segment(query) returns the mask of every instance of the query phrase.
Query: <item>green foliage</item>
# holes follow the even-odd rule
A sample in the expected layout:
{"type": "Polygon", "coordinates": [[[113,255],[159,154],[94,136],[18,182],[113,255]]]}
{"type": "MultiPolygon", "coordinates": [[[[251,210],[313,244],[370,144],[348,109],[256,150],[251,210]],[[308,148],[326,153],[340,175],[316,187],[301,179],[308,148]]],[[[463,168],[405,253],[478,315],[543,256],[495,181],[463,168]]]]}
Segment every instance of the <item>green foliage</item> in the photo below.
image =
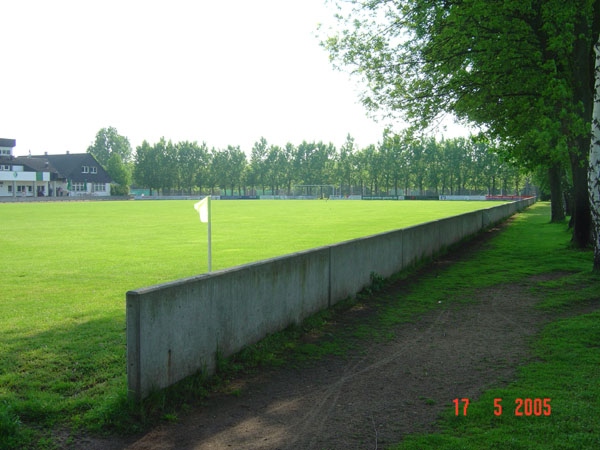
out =
{"type": "Polygon", "coordinates": [[[111,196],[128,196],[130,191],[129,190],[129,185],[111,184],[111,188],[110,193],[111,196]]]}
{"type": "MultiPolygon", "coordinates": [[[[585,171],[588,161],[593,100],[594,60],[593,46],[600,32],[600,4],[594,0],[524,2],[520,0],[499,1],[479,0],[456,2],[416,0],[370,1],[349,0],[336,2],[341,12],[338,16],[340,28],[321,42],[336,65],[349,69],[360,78],[364,87],[362,101],[370,109],[409,120],[418,131],[449,112],[465,122],[481,127],[489,138],[503,142],[509,157],[530,170],[540,165],[546,168],[571,164],[575,208],[573,242],[580,248],[586,248],[592,236],[585,171]]],[[[560,202],[560,196],[556,194],[553,201],[560,202]]]]}
{"type": "Polygon", "coordinates": [[[174,144],[163,139],[153,145],[144,142],[137,150],[134,170],[135,180],[138,185],[160,190],[164,193],[175,191],[180,193],[207,192],[214,194],[220,192],[225,195],[262,193],[317,196],[321,194],[316,188],[307,187],[294,190],[294,185],[328,185],[326,196],[334,193],[340,195],[404,195],[425,194],[438,195],[519,193],[527,179],[519,168],[501,156],[503,148],[482,140],[459,138],[439,142],[432,138],[397,135],[386,131],[381,143],[359,149],[350,135],[338,152],[334,145],[304,141],[298,147],[288,143],[285,148],[269,144],[265,138],[261,138],[253,147],[249,163],[239,147],[228,146],[225,150],[213,149],[209,152],[205,144],[182,142],[174,144]]]}
{"type": "Polygon", "coordinates": [[[131,184],[131,173],[128,166],[124,164],[120,155],[114,152],[110,157],[107,164],[106,169],[111,178],[116,184],[127,187],[131,184]]]}
{"type": "Polygon", "coordinates": [[[370,272],[370,285],[365,289],[365,293],[370,295],[378,292],[383,289],[386,283],[385,278],[374,272],[370,272]]]}
{"type": "Polygon", "coordinates": [[[576,58],[576,52],[583,51],[590,55],[599,30],[591,26],[597,4],[589,0],[570,2],[542,1],[534,4],[517,0],[494,2],[484,0],[456,3],[397,0],[393,2],[337,2],[341,12],[338,16],[340,28],[321,41],[336,65],[350,69],[364,80],[363,102],[373,109],[382,109],[391,114],[401,114],[418,124],[431,122],[442,113],[451,113],[485,128],[487,133],[522,147],[516,152],[523,161],[533,160],[543,163],[565,133],[575,136],[589,132],[589,128],[582,127],[580,101],[592,101],[576,97],[581,71],[591,74],[589,62],[576,58]],[[580,32],[584,32],[585,48],[577,49],[580,32]],[[533,148],[527,148],[534,140],[540,145],[533,148]]]}
{"type": "Polygon", "coordinates": [[[30,437],[22,427],[21,421],[18,415],[14,413],[11,406],[7,401],[3,400],[0,404],[0,448],[13,449],[20,448],[25,445],[30,437]]]}
{"type": "Polygon", "coordinates": [[[108,167],[111,156],[118,155],[123,163],[127,163],[131,160],[132,152],[131,146],[127,138],[119,134],[115,127],[109,127],[107,128],[102,128],[96,135],[94,142],[88,147],[87,152],[92,154],[96,159],[104,168],[108,167]]]}
{"type": "Polygon", "coordinates": [[[94,143],[88,147],[87,152],[93,155],[108,173],[115,184],[120,186],[111,185],[111,195],[128,195],[131,182],[131,170],[128,164],[131,160],[132,151],[131,146],[127,138],[118,134],[117,130],[113,127],[101,129],[97,134],[94,143]]]}

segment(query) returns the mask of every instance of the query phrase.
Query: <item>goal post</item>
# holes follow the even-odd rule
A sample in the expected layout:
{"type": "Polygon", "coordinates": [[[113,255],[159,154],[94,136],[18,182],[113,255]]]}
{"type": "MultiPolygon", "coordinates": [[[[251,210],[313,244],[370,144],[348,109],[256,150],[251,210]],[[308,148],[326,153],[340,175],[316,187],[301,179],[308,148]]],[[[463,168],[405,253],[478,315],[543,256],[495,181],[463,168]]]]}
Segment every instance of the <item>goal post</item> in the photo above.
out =
{"type": "Polygon", "coordinates": [[[327,184],[305,184],[301,185],[293,185],[293,195],[303,197],[328,198],[336,195],[336,186],[327,184]]]}

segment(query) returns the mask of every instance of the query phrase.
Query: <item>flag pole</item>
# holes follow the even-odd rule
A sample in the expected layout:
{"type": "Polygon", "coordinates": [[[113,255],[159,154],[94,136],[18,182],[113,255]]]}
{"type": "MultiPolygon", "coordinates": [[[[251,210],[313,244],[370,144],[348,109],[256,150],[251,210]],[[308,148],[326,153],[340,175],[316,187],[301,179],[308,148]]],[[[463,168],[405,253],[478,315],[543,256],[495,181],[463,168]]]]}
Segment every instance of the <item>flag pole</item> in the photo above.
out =
{"type": "Polygon", "coordinates": [[[212,262],[211,239],[211,196],[209,195],[194,205],[194,209],[199,213],[199,218],[201,223],[207,223],[208,229],[208,272],[212,272],[212,262]]]}
{"type": "Polygon", "coordinates": [[[211,240],[211,196],[208,196],[207,204],[208,218],[208,272],[212,272],[212,261],[211,240]]]}

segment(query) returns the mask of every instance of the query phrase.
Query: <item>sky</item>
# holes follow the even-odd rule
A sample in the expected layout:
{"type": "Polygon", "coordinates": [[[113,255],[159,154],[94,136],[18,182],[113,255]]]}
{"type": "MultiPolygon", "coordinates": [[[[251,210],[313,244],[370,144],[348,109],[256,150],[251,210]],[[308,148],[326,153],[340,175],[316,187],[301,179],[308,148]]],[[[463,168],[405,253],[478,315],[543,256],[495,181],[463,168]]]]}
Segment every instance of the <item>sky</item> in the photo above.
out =
{"type": "Polygon", "coordinates": [[[162,137],[173,142],[196,141],[218,149],[234,144],[249,154],[255,142],[264,137],[269,144],[284,146],[288,142],[321,141],[341,146],[349,133],[361,148],[381,140],[384,124],[370,119],[358,99],[358,87],[348,74],[332,68],[326,51],[319,46],[317,25],[332,23],[334,11],[324,0],[35,0],[9,0],[0,3],[2,22],[0,85],[0,138],[16,139],[15,155],[73,153],[85,152],[101,128],[115,127],[120,134],[128,138],[134,150],[144,139],[152,145],[162,137]]]}

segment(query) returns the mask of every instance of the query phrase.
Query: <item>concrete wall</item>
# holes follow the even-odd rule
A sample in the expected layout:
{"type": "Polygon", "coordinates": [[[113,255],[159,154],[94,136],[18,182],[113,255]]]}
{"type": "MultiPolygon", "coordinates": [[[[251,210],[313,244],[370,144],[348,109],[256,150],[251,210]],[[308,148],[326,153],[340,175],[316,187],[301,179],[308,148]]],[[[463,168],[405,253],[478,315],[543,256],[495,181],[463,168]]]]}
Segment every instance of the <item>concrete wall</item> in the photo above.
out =
{"type": "Polygon", "coordinates": [[[282,329],[357,293],[371,282],[371,273],[388,277],[491,225],[508,217],[513,213],[533,203],[533,198],[508,205],[499,205],[491,208],[329,246],[128,292],[126,296],[128,387],[132,397],[142,399],[155,389],[161,389],[199,371],[210,373],[215,369],[217,351],[224,356],[230,355],[274,332],[282,329]]]}
{"type": "Polygon", "coordinates": [[[154,389],[163,388],[201,370],[212,372],[215,365],[215,351],[229,355],[273,332],[280,330],[293,323],[300,323],[304,318],[329,306],[329,248],[321,248],[164,284],[127,293],[127,328],[128,384],[131,391],[142,397],[154,389]]]}
{"type": "Polygon", "coordinates": [[[398,272],[398,267],[403,267],[403,238],[404,230],[397,230],[368,237],[357,239],[330,246],[330,304],[334,304],[338,301],[352,296],[371,283],[371,274],[375,273],[386,278],[398,272]]]}

